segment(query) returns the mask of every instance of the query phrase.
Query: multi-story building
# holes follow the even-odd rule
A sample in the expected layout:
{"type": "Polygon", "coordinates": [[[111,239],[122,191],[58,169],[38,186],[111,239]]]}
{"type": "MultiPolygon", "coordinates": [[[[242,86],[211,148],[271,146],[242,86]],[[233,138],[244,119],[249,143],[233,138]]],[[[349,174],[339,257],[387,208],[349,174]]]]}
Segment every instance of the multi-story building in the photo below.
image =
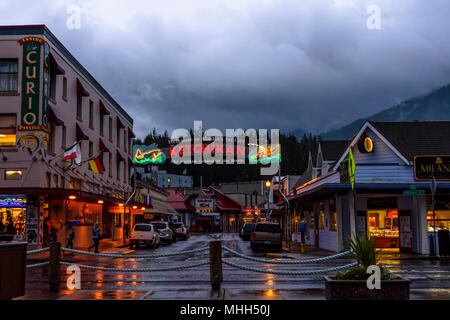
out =
{"type": "Polygon", "coordinates": [[[123,221],[123,206],[119,207],[133,190],[130,181],[133,166],[131,158],[133,131],[133,119],[94,78],[44,25],[0,26],[0,145],[1,149],[0,172],[0,218],[5,225],[13,222],[15,239],[24,239],[34,246],[44,243],[44,230],[47,224],[46,217],[57,231],[57,241],[65,242],[65,225],[74,221],[76,234],[75,245],[81,247],[90,244],[92,224],[100,221],[104,237],[121,238],[123,221]],[[78,142],[81,159],[79,164],[74,159],[64,160],[64,151],[78,142]],[[98,158],[103,164],[104,172],[94,174],[88,160],[98,158]]]}

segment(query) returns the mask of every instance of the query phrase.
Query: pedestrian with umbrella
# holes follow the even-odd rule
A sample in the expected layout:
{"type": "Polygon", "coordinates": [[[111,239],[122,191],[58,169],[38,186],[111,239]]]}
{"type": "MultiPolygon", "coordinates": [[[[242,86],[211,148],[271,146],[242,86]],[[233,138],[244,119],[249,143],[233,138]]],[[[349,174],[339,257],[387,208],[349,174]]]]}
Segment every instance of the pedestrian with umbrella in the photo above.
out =
{"type": "Polygon", "coordinates": [[[88,248],[89,251],[93,248],[95,247],[95,253],[96,253],[100,252],[98,250],[100,238],[100,235],[99,222],[96,222],[92,230],[93,233],[92,236],[94,242],[95,243],[88,248]]]}

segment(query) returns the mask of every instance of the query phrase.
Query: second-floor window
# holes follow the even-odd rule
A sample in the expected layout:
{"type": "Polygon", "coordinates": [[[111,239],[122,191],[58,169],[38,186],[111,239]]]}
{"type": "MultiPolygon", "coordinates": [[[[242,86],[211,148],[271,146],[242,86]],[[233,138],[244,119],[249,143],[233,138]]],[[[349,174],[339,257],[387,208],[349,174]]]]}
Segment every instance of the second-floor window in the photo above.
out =
{"type": "Polygon", "coordinates": [[[120,129],[121,128],[117,127],[117,137],[116,141],[117,143],[117,147],[121,148],[120,147],[120,129]]]}
{"type": "Polygon", "coordinates": [[[0,114],[0,148],[11,147],[16,147],[16,114],[0,114]]]}
{"type": "Polygon", "coordinates": [[[93,142],[89,141],[89,158],[93,156],[93,142]]]}
{"type": "Polygon", "coordinates": [[[65,100],[67,100],[67,79],[65,76],[63,79],[63,83],[62,98],[65,100]]]}
{"type": "Polygon", "coordinates": [[[90,100],[89,103],[89,127],[92,129],[94,129],[94,104],[92,100],[90,100]]]}
{"type": "Polygon", "coordinates": [[[100,126],[99,124],[100,130],[100,135],[103,136],[104,136],[104,116],[101,112],[100,115],[100,126]]]}
{"type": "Polygon", "coordinates": [[[77,119],[81,121],[82,121],[82,96],[83,95],[79,94],[77,96],[77,119]]]}
{"type": "Polygon", "coordinates": [[[49,97],[54,100],[56,99],[56,87],[57,79],[56,72],[55,72],[52,70],[51,69],[50,76],[50,85],[49,83],[50,88],[49,97]]]}
{"type": "Polygon", "coordinates": [[[112,142],[112,117],[109,117],[109,141],[112,142]]]}
{"type": "Polygon", "coordinates": [[[112,154],[110,153],[108,154],[109,162],[108,170],[109,172],[109,177],[112,177],[112,169],[113,171],[112,164],[112,154]]]}
{"type": "Polygon", "coordinates": [[[18,59],[0,59],[0,92],[18,92],[18,59]]]}

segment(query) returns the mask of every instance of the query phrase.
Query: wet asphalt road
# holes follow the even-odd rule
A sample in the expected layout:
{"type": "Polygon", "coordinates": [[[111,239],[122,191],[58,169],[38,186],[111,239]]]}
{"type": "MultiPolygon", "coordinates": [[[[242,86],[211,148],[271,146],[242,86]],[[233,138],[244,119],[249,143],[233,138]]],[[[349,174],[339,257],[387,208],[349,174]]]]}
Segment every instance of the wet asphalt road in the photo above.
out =
{"type": "MultiPolygon", "coordinates": [[[[211,299],[209,265],[189,269],[170,271],[144,272],[117,272],[81,269],[81,289],[76,292],[62,290],[59,297],[69,299],[211,299]]],[[[324,299],[324,284],[322,275],[284,276],[258,273],[237,269],[223,264],[223,280],[222,287],[225,299],[324,299]]],[[[186,241],[178,241],[170,245],[162,245],[157,249],[138,248],[135,254],[152,254],[180,252],[178,256],[154,258],[132,258],[132,254],[125,259],[115,259],[89,256],[78,254],[72,257],[66,255],[63,260],[79,264],[119,268],[147,268],[179,266],[209,261],[209,250],[192,254],[182,254],[183,251],[204,247],[217,236],[227,246],[243,254],[266,258],[265,253],[251,251],[248,241],[244,241],[235,234],[193,235],[186,241]]],[[[450,299],[450,263],[441,261],[419,260],[384,260],[385,265],[396,274],[411,280],[412,299],[431,299],[435,298],[450,299]]],[[[288,271],[307,270],[315,270],[348,264],[354,261],[351,257],[340,258],[322,263],[287,265],[277,265],[248,261],[225,252],[223,258],[235,263],[264,270],[288,271]]],[[[27,292],[37,292],[35,298],[46,298],[38,295],[39,290],[45,290],[48,286],[46,268],[27,270],[27,292]]],[[[66,266],[62,266],[61,271],[62,277],[61,288],[66,288],[66,266]]],[[[297,259],[315,258],[312,256],[289,253],[287,256],[297,259]]],[[[127,251],[129,249],[111,249],[107,253],[127,251]]],[[[328,275],[335,275],[335,271],[328,275]]]]}

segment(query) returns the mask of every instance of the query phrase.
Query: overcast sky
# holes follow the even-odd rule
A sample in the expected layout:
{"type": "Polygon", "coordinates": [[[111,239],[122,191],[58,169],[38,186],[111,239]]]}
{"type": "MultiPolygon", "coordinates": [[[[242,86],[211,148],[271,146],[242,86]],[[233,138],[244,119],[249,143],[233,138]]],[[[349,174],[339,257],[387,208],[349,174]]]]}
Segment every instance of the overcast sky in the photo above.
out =
{"type": "Polygon", "coordinates": [[[407,0],[383,1],[321,0],[157,0],[32,0],[0,0],[0,25],[45,24],[134,119],[135,131],[141,138],[155,126],[158,130],[193,127],[193,120],[203,120],[204,128],[279,128],[283,130],[301,129],[318,132],[338,127],[358,118],[369,116],[405,99],[426,93],[450,82],[450,0],[421,1],[407,0]],[[377,5],[381,11],[381,30],[371,30],[367,28],[368,5],[377,5]],[[67,27],[69,5],[77,5],[81,10],[81,29],[71,29],[67,27]]]}

